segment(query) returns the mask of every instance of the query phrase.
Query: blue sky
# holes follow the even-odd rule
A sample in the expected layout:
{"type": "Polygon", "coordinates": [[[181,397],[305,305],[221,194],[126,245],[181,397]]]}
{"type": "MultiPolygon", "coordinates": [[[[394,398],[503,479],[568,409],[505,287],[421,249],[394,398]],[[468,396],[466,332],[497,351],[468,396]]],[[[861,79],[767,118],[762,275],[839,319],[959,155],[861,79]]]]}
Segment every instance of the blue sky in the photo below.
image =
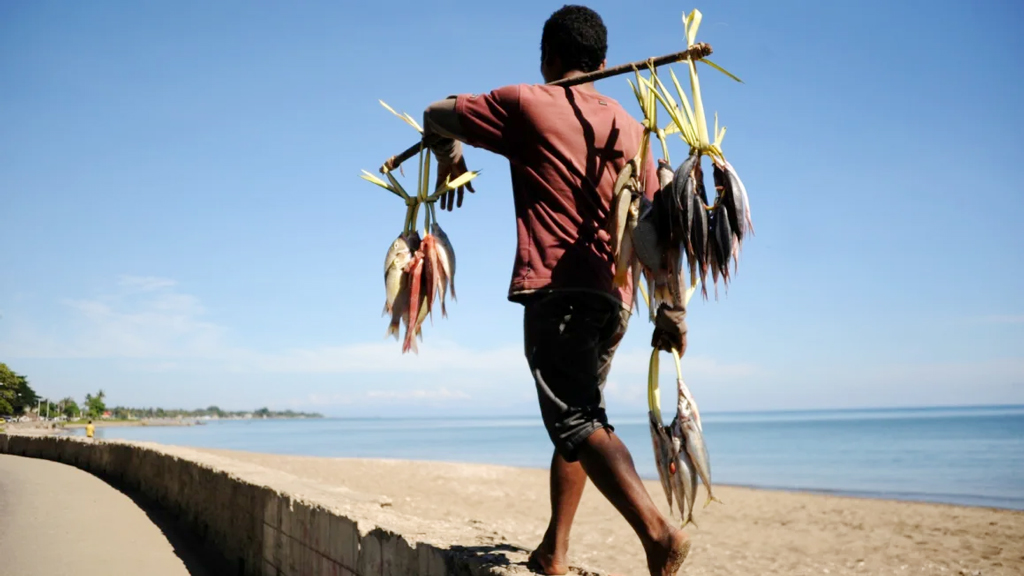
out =
{"type": "MultiPolygon", "coordinates": [[[[561,2],[479,3],[224,3],[5,3],[0,6],[0,356],[47,397],[79,396],[102,386],[112,403],[131,405],[310,408],[334,415],[534,414],[535,394],[521,351],[521,307],[505,300],[516,240],[507,162],[475,149],[466,158],[483,173],[463,209],[440,217],[457,250],[459,301],[427,328],[420,356],[401,356],[399,343],[383,339],[381,261],[405,213],[395,198],[357,178],[412,142],[414,132],[379,107],[378,98],[415,115],[438,97],[539,80],[539,36],[544,20],[561,2]]],[[[746,243],[740,270],[727,296],[692,306],[686,376],[704,411],[1005,403],[1024,403],[1024,234],[1018,220],[1024,207],[1024,145],[1021,8],[1017,2],[722,2],[705,3],[699,39],[714,45],[716,61],[746,80],[742,86],[702,67],[705,107],[730,128],[723,147],[749,189],[757,235],[746,243]]],[[[610,27],[610,65],[683,49],[682,3],[592,2],[610,27]]],[[[644,412],[649,323],[637,316],[616,360],[607,390],[612,415],[644,412]]],[[[610,79],[597,86],[636,113],[625,79],[610,79]]],[[[677,162],[685,151],[678,140],[672,147],[677,162]]]]}

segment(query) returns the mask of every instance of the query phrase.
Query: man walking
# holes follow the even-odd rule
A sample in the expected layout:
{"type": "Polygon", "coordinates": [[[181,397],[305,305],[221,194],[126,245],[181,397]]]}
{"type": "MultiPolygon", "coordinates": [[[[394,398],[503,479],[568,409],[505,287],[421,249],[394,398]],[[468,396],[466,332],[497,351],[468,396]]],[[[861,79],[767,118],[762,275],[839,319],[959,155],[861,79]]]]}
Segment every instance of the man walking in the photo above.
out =
{"type": "MultiPolygon", "coordinates": [[[[609,423],[604,409],[603,388],[615,351],[626,330],[632,304],[632,286],[617,288],[613,281],[615,265],[606,229],[616,174],[639,150],[644,128],[615,101],[597,92],[592,83],[566,88],[541,85],[510,85],[486,94],[456,96],[432,104],[424,114],[424,139],[439,159],[439,182],[466,172],[460,141],[503,155],[511,162],[518,245],[508,299],[524,305],[524,335],[526,356],[536,384],[544,424],[554,444],[550,480],[552,515],[545,537],[530,557],[533,568],[547,574],[566,574],[569,531],[588,477],[633,527],[644,548],[651,575],[675,575],[690,549],[688,537],[660,514],[638,476],[630,454],[609,423]]],[[[555,12],[544,25],[541,43],[541,73],[546,83],[604,68],[608,34],[599,14],[583,6],[566,6],[555,12]]],[[[656,321],[655,346],[686,351],[685,310],[661,310],[656,321]]],[[[659,186],[652,160],[646,165],[645,192],[649,198],[659,186]]],[[[464,199],[462,188],[441,201],[449,210],[464,199]]]]}

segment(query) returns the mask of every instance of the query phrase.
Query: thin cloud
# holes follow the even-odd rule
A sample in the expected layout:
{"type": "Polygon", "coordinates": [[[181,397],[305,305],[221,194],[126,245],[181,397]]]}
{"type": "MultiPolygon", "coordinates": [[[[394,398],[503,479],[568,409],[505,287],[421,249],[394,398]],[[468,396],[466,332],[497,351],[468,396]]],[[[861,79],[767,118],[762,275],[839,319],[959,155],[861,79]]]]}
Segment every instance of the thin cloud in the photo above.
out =
{"type": "Polygon", "coordinates": [[[119,279],[118,284],[122,287],[131,290],[144,292],[153,291],[174,287],[177,283],[173,280],[165,278],[150,276],[140,276],[122,275],[119,279]]]}
{"type": "Polygon", "coordinates": [[[395,400],[452,400],[471,399],[470,395],[458,390],[450,390],[443,387],[438,389],[426,390],[421,389],[405,391],[381,391],[377,390],[365,392],[366,398],[395,400]]]}

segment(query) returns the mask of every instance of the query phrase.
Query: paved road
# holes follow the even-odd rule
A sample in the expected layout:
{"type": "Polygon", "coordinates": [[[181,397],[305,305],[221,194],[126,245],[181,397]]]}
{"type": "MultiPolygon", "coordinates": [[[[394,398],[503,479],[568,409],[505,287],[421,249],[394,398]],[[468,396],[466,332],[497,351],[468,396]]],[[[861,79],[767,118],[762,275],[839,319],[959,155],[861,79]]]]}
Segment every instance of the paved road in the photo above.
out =
{"type": "Polygon", "coordinates": [[[206,573],[171,530],[168,535],[130,498],[96,477],[73,467],[49,461],[0,454],[0,572],[18,576],[53,575],[89,576],[93,575],[142,574],[157,576],[175,576],[206,573]]]}

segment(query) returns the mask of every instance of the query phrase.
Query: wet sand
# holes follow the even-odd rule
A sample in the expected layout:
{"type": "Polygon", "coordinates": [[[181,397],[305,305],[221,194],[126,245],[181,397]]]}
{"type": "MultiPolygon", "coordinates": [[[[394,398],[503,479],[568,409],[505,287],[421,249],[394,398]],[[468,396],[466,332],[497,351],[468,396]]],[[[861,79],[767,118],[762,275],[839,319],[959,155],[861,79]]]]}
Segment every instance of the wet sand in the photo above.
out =
{"type": "MultiPolygon", "coordinates": [[[[887,575],[891,574],[1010,575],[1024,574],[1024,512],[774,491],[722,486],[715,492],[724,502],[697,511],[698,528],[688,528],[694,546],[681,574],[730,576],[774,574],[799,575],[887,575]]],[[[494,539],[531,549],[540,539],[548,518],[547,473],[542,470],[471,464],[283,456],[218,450],[202,451],[282,471],[325,486],[344,486],[355,491],[387,497],[396,511],[428,520],[445,520],[487,527],[494,539]]],[[[569,562],[608,573],[644,574],[644,559],[638,542],[626,523],[592,486],[588,485],[574,526],[569,562]]],[[[664,512],[668,509],[659,483],[647,482],[647,488],[664,512]]]]}

